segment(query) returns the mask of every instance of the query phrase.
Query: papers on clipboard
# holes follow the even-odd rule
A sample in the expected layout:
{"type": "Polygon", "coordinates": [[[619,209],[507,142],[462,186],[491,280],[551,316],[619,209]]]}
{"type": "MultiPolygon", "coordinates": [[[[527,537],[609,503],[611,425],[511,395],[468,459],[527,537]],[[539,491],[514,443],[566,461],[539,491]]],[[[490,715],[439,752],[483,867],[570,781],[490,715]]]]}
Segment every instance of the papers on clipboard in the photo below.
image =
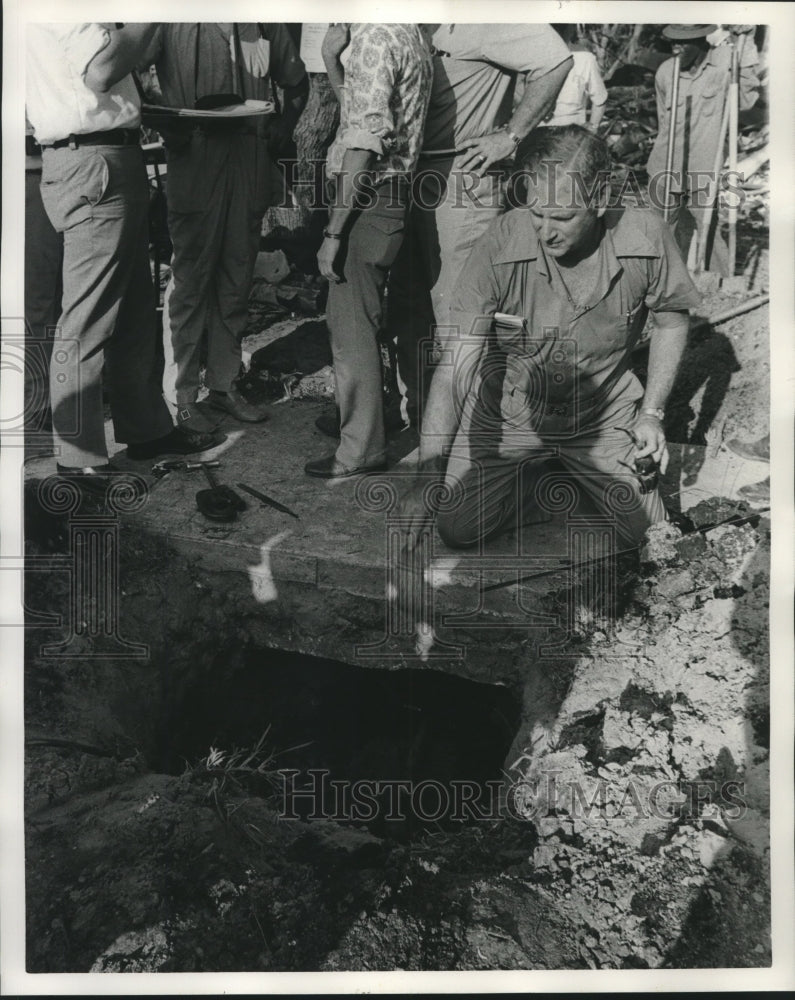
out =
{"type": "Polygon", "coordinates": [[[260,100],[249,99],[240,104],[229,105],[209,110],[199,110],[192,108],[175,108],[143,103],[141,110],[142,119],[145,125],[162,125],[179,121],[218,119],[228,120],[263,116],[273,114],[275,110],[273,102],[260,100]]]}

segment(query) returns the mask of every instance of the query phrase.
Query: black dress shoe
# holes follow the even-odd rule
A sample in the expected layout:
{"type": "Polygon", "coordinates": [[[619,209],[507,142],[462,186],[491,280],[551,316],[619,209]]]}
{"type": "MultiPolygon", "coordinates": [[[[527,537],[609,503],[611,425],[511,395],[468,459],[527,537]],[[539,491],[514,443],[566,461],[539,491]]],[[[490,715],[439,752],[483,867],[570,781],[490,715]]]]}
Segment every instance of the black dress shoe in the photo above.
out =
{"type": "Polygon", "coordinates": [[[184,426],[173,427],[167,435],[153,441],[133,444],[128,444],[127,449],[128,457],[133,460],[153,459],[165,455],[173,454],[177,455],[192,454],[205,451],[222,443],[226,440],[226,435],[220,432],[214,432],[210,433],[188,429],[184,426]]]}
{"type": "Polygon", "coordinates": [[[99,466],[69,467],[56,464],[58,477],[77,486],[82,493],[95,497],[105,497],[111,487],[118,484],[125,488],[125,499],[144,496],[147,492],[147,483],[138,475],[108,463],[99,466]]]}
{"type": "Polygon", "coordinates": [[[322,458],[306,463],[304,470],[306,474],[314,477],[326,479],[334,479],[345,478],[366,473],[383,471],[387,468],[385,461],[372,465],[352,468],[347,468],[337,461],[336,457],[333,453],[322,458]]]}

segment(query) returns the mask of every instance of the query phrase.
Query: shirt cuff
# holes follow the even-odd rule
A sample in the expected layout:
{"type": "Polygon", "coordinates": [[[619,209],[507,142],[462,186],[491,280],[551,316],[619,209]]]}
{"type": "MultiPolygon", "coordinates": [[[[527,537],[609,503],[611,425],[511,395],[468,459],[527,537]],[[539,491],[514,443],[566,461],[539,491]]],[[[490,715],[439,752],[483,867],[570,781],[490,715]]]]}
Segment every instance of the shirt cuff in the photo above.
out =
{"type": "Polygon", "coordinates": [[[374,152],[379,157],[383,156],[385,151],[384,141],[378,136],[373,133],[361,128],[351,126],[343,130],[338,137],[337,143],[346,149],[362,149],[374,152]]]}
{"type": "Polygon", "coordinates": [[[84,76],[91,60],[109,44],[110,40],[109,30],[97,23],[81,23],[69,32],[63,39],[65,55],[69,63],[78,75],[84,76]]]}

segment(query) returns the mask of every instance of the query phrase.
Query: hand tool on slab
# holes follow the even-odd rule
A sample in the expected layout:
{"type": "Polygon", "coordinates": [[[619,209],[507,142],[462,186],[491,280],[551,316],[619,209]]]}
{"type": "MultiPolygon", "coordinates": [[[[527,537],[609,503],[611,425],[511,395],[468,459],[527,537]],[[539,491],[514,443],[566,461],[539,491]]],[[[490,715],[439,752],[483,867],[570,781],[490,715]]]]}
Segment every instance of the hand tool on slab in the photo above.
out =
{"type": "Polygon", "coordinates": [[[182,459],[167,459],[157,462],[152,466],[151,473],[157,478],[161,478],[170,472],[175,471],[191,471],[201,469],[206,466],[212,468],[217,468],[221,463],[217,460],[211,461],[206,463],[198,462],[192,462],[182,459]]]}
{"type": "Polygon", "coordinates": [[[297,519],[300,519],[299,515],[284,505],[265,494],[258,491],[242,483],[236,483],[238,489],[242,490],[251,496],[261,501],[261,503],[272,508],[289,515],[297,519]]]}
{"type": "Polygon", "coordinates": [[[220,484],[208,464],[200,463],[211,488],[199,491],[196,495],[196,501],[199,511],[210,520],[222,522],[230,522],[236,520],[238,512],[245,510],[248,504],[229,486],[220,484]]]}

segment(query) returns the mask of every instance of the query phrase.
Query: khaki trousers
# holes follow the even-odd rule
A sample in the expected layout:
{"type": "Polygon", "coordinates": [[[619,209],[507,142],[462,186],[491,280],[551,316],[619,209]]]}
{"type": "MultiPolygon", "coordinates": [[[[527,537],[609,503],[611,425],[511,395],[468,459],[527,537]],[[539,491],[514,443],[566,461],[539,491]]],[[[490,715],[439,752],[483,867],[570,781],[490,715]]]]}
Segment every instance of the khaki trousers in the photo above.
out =
{"type": "Polygon", "coordinates": [[[403,241],[408,203],[408,183],[406,178],[385,179],[376,189],[373,205],[358,212],[342,250],[340,265],[344,281],[329,286],[327,309],[336,384],[336,397],[341,419],[341,440],[336,452],[337,461],[349,468],[378,464],[384,460],[386,451],[383,417],[381,353],[378,340],[387,276],[403,241]]]}
{"type": "Polygon", "coordinates": [[[454,169],[449,161],[421,164],[412,187],[413,196],[405,241],[390,274],[388,293],[388,334],[395,343],[400,377],[405,386],[408,417],[417,426],[425,402],[432,372],[431,357],[435,326],[447,327],[454,287],[474,244],[503,209],[502,176],[498,173],[488,173],[482,178],[454,169]]]}
{"type": "Polygon", "coordinates": [[[134,146],[83,146],[43,150],[41,196],[52,226],[64,237],[63,288],[60,341],[54,349],[50,383],[54,441],[61,465],[79,467],[102,464],[107,461],[101,376],[105,367],[115,439],[121,443],[140,443],[165,436],[173,426],[161,393],[161,368],[157,359],[155,302],[148,252],[149,189],[141,148],[134,146]]]}

